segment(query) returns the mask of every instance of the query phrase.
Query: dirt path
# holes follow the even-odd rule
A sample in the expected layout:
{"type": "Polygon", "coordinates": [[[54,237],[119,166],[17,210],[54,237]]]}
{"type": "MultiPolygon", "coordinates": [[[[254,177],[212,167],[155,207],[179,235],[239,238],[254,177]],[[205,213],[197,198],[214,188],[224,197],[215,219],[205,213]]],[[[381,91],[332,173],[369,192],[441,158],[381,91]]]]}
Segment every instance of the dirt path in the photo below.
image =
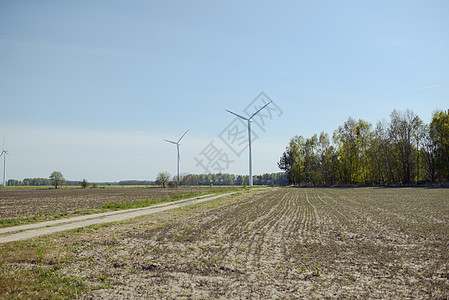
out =
{"type": "Polygon", "coordinates": [[[0,229],[0,244],[15,241],[24,240],[40,236],[54,233],[83,227],[96,224],[117,222],[141,216],[160,212],[171,209],[195,204],[231,195],[233,193],[227,193],[214,196],[210,194],[163,204],[155,205],[149,207],[125,210],[102,213],[76,217],[52,221],[9,227],[0,229]]]}

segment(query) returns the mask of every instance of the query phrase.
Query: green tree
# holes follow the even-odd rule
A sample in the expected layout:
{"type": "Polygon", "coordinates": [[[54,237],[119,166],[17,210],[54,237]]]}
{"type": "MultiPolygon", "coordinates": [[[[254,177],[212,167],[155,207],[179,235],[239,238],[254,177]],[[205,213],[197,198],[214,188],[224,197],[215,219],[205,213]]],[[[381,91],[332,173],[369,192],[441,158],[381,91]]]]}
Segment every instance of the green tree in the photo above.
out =
{"type": "Polygon", "coordinates": [[[359,160],[356,138],[356,130],[357,122],[350,117],[347,121],[334,132],[333,138],[339,149],[338,154],[338,158],[340,179],[343,183],[348,184],[356,183],[358,179],[358,173],[357,175],[358,167],[358,158],[359,160]]]}
{"type": "Polygon", "coordinates": [[[52,181],[50,179],[44,178],[25,178],[23,181],[23,185],[28,186],[45,186],[52,185],[52,181]]]}
{"type": "Polygon", "coordinates": [[[243,177],[240,175],[239,174],[236,178],[235,184],[238,185],[242,185],[243,183],[243,177]]]}
{"type": "Polygon", "coordinates": [[[321,177],[321,183],[328,184],[335,184],[335,165],[334,167],[335,152],[334,148],[331,144],[331,141],[327,133],[322,132],[319,137],[317,149],[317,153],[321,172],[320,179],[321,177]]]}
{"type": "Polygon", "coordinates": [[[373,182],[371,175],[371,170],[369,167],[369,148],[371,141],[372,137],[371,124],[361,119],[359,119],[356,124],[355,130],[356,136],[356,146],[358,153],[358,158],[357,171],[358,177],[357,179],[359,183],[366,184],[373,182]]]}
{"type": "Polygon", "coordinates": [[[449,111],[446,113],[442,111],[436,111],[433,116],[432,120],[429,127],[430,132],[430,136],[436,148],[436,165],[438,176],[440,180],[449,180],[449,111]]]}
{"type": "Polygon", "coordinates": [[[301,136],[296,136],[291,139],[289,144],[284,152],[280,158],[278,165],[279,168],[284,171],[287,176],[287,179],[290,184],[299,184],[303,181],[302,174],[301,152],[304,146],[304,138],[301,136]]]}
{"type": "Polygon", "coordinates": [[[395,176],[395,172],[393,162],[393,148],[391,140],[389,136],[388,127],[390,126],[385,122],[378,122],[375,129],[374,134],[374,141],[372,145],[372,150],[376,160],[378,163],[378,175],[380,180],[379,183],[384,184],[397,184],[397,176],[395,176]]]}
{"type": "Polygon", "coordinates": [[[416,183],[420,183],[423,181],[424,177],[424,170],[422,160],[424,149],[423,151],[425,139],[427,129],[422,120],[417,117],[418,119],[416,122],[415,126],[416,126],[414,133],[414,139],[416,146],[416,180],[415,178],[416,183]]]}
{"type": "Polygon", "coordinates": [[[8,186],[19,186],[23,184],[19,181],[14,179],[9,179],[7,183],[8,186]]]}
{"type": "Polygon", "coordinates": [[[316,185],[320,183],[319,175],[320,175],[318,162],[317,147],[318,142],[318,138],[315,133],[311,138],[306,139],[304,145],[301,152],[303,159],[302,161],[304,178],[306,183],[316,185]]]}
{"type": "MultiPolygon", "coordinates": [[[[371,124],[360,119],[356,121],[350,118],[335,130],[331,141],[326,133],[322,132],[319,137],[315,134],[310,138],[304,138],[298,135],[292,138],[279,160],[278,167],[284,171],[284,175],[290,184],[301,184],[305,183],[314,185],[327,184],[401,184],[405,185],[427,181],[449,181],[449,112],[436,111],[430,125],[424,124],[422,120],[409,109],[404,112],[393,110],[388,121],[378,122],[373,131],[371,124]]],[[[267,182],[263,175],[257,182],[267,182]]]]}
{"type": "Polygon", "coordinates": [[[82,187],[83,188],[87,188],[89,185],[88,181],[85,179],[84,178],[82,182],[80,182],[80,184],[82,187]]]}
{"type": "MultiPolygon", "coordinates": [[[[174,181],[169,181],[168,184],[169,189],[170,188],[174,188],[177,187],[177,183],[174,181]]],[[[176,177],[175,175],[174,178],[176,177]]]]}
{"type": "Polygon", "coordinates": [[[66,179],[64,177],[61,172],[57,171],[54,171],[49,177],[51,181],[53,186],[55,186],[55,189],[59,188],[57,187],[59,186],[66,183],[66,179]]]}
{"type": "Polygon", "coordinates": [[[181,174],[181,176],[180,176],[182,180],[181,180],[180,184],[184,186],[188,186],[197,185],[198,183],[197,177],[195,175],[191,174],[181,174]]]}

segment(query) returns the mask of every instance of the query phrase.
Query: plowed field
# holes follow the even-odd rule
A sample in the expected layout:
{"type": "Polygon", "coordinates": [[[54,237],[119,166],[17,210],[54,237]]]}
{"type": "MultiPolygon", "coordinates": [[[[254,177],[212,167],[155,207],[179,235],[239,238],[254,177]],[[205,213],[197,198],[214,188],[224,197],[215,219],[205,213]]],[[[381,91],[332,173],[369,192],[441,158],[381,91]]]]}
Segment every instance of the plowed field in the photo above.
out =
{"type": "Polygon", "coordinates": [[[56,245],[64,245],[64,251],[41,254],[41,261],[21,261],[5,247],[0,249],[3,253],[3,275],[21,268],[53,268],[56,261],[60,266],[53,272],[62,278],[77,278],[85,292],[78,296],[82,298],[167,298],[172,299],[187,298],[287,298],[353,298],[396,299],[411,298],[448,299],[449,292],[449,189],[396,189],[305,189],[283,188],[266,192],[259,192],[222,199],[179,210],[136,219],[131,222],[58,235],[44,242],[56,245]]]}
{"type": "Polygon", "coordinates": [[[211,188],[203,187],[197,187],[193,188],[179,188],[175,189],[161,188],[117,188],[95,189],[73,189],[75,188],[64,189],[18,190],[8,189],[0,190],[0,218],[12,218],[38,215],[45,214],[50,214],[66,212],[71,213],[78,211],[94,208],[100,208],[104,203],[119,202],[132,202],[137,200],[163,198],[186,193],[197,192],[207,192],[211,188]]]}

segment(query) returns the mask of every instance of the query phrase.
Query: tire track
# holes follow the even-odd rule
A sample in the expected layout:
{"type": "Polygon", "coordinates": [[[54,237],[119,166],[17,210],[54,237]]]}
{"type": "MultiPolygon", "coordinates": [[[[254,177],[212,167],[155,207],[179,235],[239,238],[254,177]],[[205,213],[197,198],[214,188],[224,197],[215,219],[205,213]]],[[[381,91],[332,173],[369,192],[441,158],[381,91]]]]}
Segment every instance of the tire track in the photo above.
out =
{"type": "Polygon", "coordinates": [[[309,197],[307,191],[308,190],[305,190],[306,200],[308,203],[313,209],[313,210],[315,217],[316,222],[318,226],[321,224],[321,220],[317,210],[315,206],[310,202],[309,197]]]}

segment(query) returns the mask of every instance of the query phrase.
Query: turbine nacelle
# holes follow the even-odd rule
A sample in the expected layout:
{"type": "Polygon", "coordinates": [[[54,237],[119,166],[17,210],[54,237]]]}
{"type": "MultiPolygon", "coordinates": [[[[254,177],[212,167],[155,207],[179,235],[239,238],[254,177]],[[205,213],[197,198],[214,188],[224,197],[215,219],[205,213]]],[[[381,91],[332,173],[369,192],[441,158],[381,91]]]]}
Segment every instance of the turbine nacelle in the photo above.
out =
{"type": "Polygon", "coordinates": [[[178,143],[173,141],[165,140],[164,138],[164,141],[174,144],[178,145],[178,143]]]}

